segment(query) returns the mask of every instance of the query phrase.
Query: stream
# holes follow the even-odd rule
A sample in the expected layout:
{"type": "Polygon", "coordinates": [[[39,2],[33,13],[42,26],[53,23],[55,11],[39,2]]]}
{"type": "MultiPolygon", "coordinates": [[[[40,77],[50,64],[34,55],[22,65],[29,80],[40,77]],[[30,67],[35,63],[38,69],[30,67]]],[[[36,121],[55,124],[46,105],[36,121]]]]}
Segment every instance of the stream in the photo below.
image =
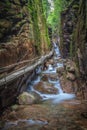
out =
{"type": "MultiPolygon", "coordinates": [[[[54,56],[52,58],[53,62],[54,60],[53,64],[48,64],[47,70],[46,68],[44,71],[42,66],[36,68],[36,76],[30,83],[27,89],[27,92],[29,92],[33,91],[39,94],[42,98],[42,102],[39,104],[33,106],[33,105],[26,105],[22,108],[23,107],[19,105],[18,110],[14,112],[14,116],[17,116],[17,119],[13,121],[6,121],[2,130],[43,130],[46,129],[42,127],[46,126],[47,124],[49,128],[49,123],[49,122],[54,121],[54,123],[51,123],[50,125],[54,124],[55,122],[54,115],[57,116],[58,114],[59,113],[61,115],[62,110],[66,111],[66,109],[65,108],[61,108],[59,104],[66,100],[70,100],[75,98],[75,94],[67,93],[63,92],[60,82],[60,81],[57,75],[57,68],[63,67],[63,62],[59,62],[59,60],[58,59],[62,58],[61,57],[58,46],[57,47],[56,43],[53,43],[54,51],[54,56]],[[45,82],[41,79],[46,75],[47,77],[47,83],[53,85],[55,89],[56,87],[57,92],[55,94],[53,93],[44,93],[39,91],[35,88],[35,84],[36,85],[40,82],[44,83],[45,82]],[[50,77],[53,76],[53,78],[50,77]],[[43,128],[43,129],[39,129],[41,128],[43,128]],[[58,113],[56,112],[58,111],[58,113]]],[[[48,128],[47,130],[53,130],[55,129],[48,128]]],[[[61,127],[64,127],[61,124],[60,122],[61,127]]],[[[63,130],[59,128],[58,130],[63,130]]],[[[66,115],[65,113],[64,117],[66,115]]]]}
{"type": "Polygon", "coordinates": [[[47,69],[44,71],[42,70],[42,66],[40,66],[40,67],[36,69],[36,74],[37,74],[36,78],[32,81],[31,82],[29,86],[28,85],[28,90],[33,91],[34,91],[39,94],[42,98],[44,100],[51,100],[53,104],[54,103],[59,103],[65,100],[71,100],[69,99],[75,98],[75,94],[71,94],[63,92],[62,88],[60,84],[59,78],[57,78],[54,80],[50,79],[50,75],[57,75],[57,68],[63,67],[63,62],[58,62],[58,59],[62,58],[61,57],[59,49],[57,44],[55,43],[53,43],[54,51],[54,55],[52,59],[54,60],[54,64],[53,65],[49,64],[47,69]],[[59,89],[58,90],[58,93],[56,94],[47,94],[39,92],[36,90],[35,90],[34,86],[39,83],[44,75],[48,75],[48,81],[46,82],[53,84],[55,88],[59,89]]]}

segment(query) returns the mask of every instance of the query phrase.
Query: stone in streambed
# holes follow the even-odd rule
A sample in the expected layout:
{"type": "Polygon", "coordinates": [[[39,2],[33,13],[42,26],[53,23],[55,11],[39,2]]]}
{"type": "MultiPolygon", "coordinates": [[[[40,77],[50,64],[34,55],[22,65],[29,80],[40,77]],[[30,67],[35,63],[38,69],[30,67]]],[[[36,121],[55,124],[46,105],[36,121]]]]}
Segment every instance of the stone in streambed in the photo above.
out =
{"type": "Polygon", "coordinates": [[[41,79],[41,80],[46,81],[48,81],[49,76],[47,75],[43,75],[41,79]]]}
{"type": "Polygon", "coordinates": [[[70,65],[67,65],[66,68],[67,71],[71,73],[75,73],[75,67],[70,65]]]}
{"type": "Polygon", "coordinates": [[[54,87],[54,85],[50,83],[44,82],[39,82],[38,84],[34,86],[35,89],[40,92],[44,94],[57,94],[58,93],[58,89],[54,87]]]}
{"type": "Polygon", "coordinates": [[[66,59],[64,59],[60,57],[57,59],[57,63],[60,62],[58,63],[62,63],[66,62],[66,59]]]}
{"type": "Polygon", "coordinates": [[[48,82],[49,79],[53,81],[57,81],[58,79],[58,74],[42,74],[42,76],[41,80],[47,82],[48,82]]]}
{"type": "Polygon", "coordinates": [[[20,105],[14,104],[16,105],[12,105],[11,108],[13,111],[17,110],[19,106],[20,105]]]}
{"type": "Polygon", "coordinates": [[[75,75],[71,73],[67,73],[67,79],[71,81],[75,81],[76,77],[75,75]]]}
{"type": "Polygon", "coordinates": [[[58,74],[50,74],[49,76],[50,80],[55,81],[59,80],[58,79],[58,74]]]}
{"type": "Polygon", "coordinates": [[[18,119],[15,111],[11,111],[13,112],[10,112],[9,116],[8,114],[8,119],[11,120],[17,120],[18,119]]]}
{"type": "Polygon", "coordinates": [[[54,64],[54,60],[52,59],[50,59],[49,62],[49,64],[53,65],[54,64]]]}
{"type": "Polygon", "coordinates": [[[30,105],[35,103],[39,103],[40,102],[42,98],[41,99],[40,95],[35,92],[29,92],[31,93],[25,92],[23,92],[23,93],[19,95],[18,100],[19,104],[22,105],[30,105]]]}
{"type": "Polygon", "coordinates": [[[69,61],[64,64],[64,65],[66,69],[66,71],[71,73],[75,73],[76,69],[75,64],[71,61],[69,61]]]}
{"type": "Polygon", "coordinates": [[[64,67],[61,67],[57,68],[58,77],[59,76],[63,75],[64,71],[64,67]]]}

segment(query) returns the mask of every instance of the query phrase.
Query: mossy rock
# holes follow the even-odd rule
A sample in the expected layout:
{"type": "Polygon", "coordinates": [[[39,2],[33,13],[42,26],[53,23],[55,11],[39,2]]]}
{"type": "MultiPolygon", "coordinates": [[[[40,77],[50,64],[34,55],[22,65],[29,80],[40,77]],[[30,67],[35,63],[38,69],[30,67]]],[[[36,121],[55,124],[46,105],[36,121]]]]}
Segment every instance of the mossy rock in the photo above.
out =
{"type": "Polygon", "coordinates": [[[29,92],[31,93],[25,92],[23,92],[23,93],[19,95],[18,100],[19,104],[22,105],[30,105],[35,103],[39,103],[40,102],[42,98],[41,99],[40,95],[35,92],[29,92]]]}
{"type": "Polygon", "coordinates": [[[18,105],[16,104],[12,106],[11,107],[11,108],[13,111],[18,109],[18,105]]]}

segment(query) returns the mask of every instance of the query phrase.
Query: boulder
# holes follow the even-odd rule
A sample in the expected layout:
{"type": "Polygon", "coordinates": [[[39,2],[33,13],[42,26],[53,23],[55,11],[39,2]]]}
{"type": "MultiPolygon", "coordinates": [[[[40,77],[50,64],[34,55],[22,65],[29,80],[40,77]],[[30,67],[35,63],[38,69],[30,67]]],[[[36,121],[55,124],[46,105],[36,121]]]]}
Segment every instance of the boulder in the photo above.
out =
{"type": "Polygon", "coordinates": [[[46,81],[48,81],[48,75],[43,75],[41,79],[41,80],[46,81]]]}
{"type": "Polygon", "coordinates": [[[75,73],[76,69],[76,67],[75,63],[70,60],[67,60],[67,61],[64,65],[66,69],[66,71],[71,73],[75,73]]]}
{"type": "Polygon", "coordinates": [[[15,104],[16,105],[12,105],[11,108],[13,111],[17,110],[19,105],[15,104]]]}
{"type": "Polygon", "coordinates": [[[67,79],[73,81],[75,81],[76,77],[74,74],[68,72],[67,75],[67,79]]]}
{"type": "Polygon", "coordinates": [[[59,58],[57,62],[62,63],[66,62],[66,59],[64,59],[60,57],[60,60],[59,58]]]}
{"type": "Polygon", "coordinates": [[[57,80],[58,80],[58,74],[50,74],[49,76],[50,80],[54,81],[57,80]]]}
{"type": "Polygon", "coordinates": [[[58,80],[58,74],[42,74],[42,76],[41,80],[47,82],[48,82],[48,78],[49,79],[53,81],[58,80]]]}
{"type": "Polygon", "coordinates": [[[54,64],[54,60],[52,59],[50,59],[49,62],[49,64],[53,65],[54,64]]]}
{"type": "Polygon", "coordinates": [[[54,85],[50,83],[44,82],[39,82],[38,84],[34,86],[35,89],[40,92],[44,94],[57,94],[58,93],[58,89],[54,87],[54,85]]]}
{"type": "Polygon", "coordinates": [[[40,102],[42,98],[41,99],[40,95],[35,92],[29,92],[31,93],[25,92],[23,92],[23,93],[19,95],[18,100],[19,104],[22,105],[30,105],[35,103],[39,103],[40,102]]]}
{"type": "Polygon", "coordinates": [[[59,76],[63,75],[64,71],[64,67],[58,67],[57,70],[58,76],[59,76]]]}
{"type": "Polygon", "coordinates": [[[72,65],[70,64],[66,66],[66,70],[71,73],[75,73],[75,67],[72,65]]]}
{"type": "Polygon", "coordinates": [[[17,116],[15,111],[14,111],[10,112],[10,114],[8,113],[9,114],[8,117],[9,120],[17,120],[17,116]]]}

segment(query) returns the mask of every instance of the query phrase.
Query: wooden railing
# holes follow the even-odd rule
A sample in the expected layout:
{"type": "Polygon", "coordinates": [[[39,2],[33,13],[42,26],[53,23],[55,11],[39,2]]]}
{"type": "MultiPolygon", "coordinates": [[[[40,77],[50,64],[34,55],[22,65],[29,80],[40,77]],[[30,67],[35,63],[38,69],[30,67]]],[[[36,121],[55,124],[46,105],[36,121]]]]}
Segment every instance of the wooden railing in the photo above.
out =
{"type": "Polygon", "coordinates": [[[37,57],[31,60],[25,60],[18,63],[13,64],[2,68],[0,68],[0,74],[4,74],[0,79],[0,86],[1,86],[10,82],[14,80],[28,72],[31,71],[41,64],[48,58],[52,55],[54,51],[52,50],[50,53],[39,57],[37,57]],[[19,69],[11,71],[12,72],[8,72],[9,70],[18,66],[22,64],[23,64],[26,63],[28,64],[24,66],[19,69]]]}

